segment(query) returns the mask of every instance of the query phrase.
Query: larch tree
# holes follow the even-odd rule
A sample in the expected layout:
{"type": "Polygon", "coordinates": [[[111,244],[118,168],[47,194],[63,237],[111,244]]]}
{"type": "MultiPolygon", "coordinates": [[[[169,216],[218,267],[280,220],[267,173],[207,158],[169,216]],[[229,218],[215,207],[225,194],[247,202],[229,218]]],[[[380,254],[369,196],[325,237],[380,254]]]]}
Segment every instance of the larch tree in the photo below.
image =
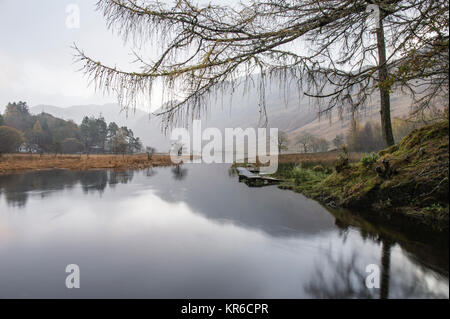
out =
{"type": "Polygon", "coordinates": [[[259,93],[261,125],[267,124],[265,93],[267,81],[273,78],[281,79],[285,86],[296,85],[300,96],[305,94],[317,102],[319,114],[329,114],[336,108],[341,117],[345,110],[355,112],[367,106],[375,91],[379,91],[382,133],[386,145],[394,144],[390,113],[390,92],[397,86],[408,88],[415,97],[418,105],[422,110],[448,90],[448,0],[248,0],[232,6],[214,4],[198,5],[190,0],[163,1],[155,0],[99,0],[96,7],[103,13],[108,25],[127,41],[131,41],[139,47],[152,46],[158,42],[161,47],[158,57],[152,60],[135,51],[136,70],[126,70],[106,65],[75,47],[77,60],[97,87],[107,93],[115,92],[122,107],[135,107],[140,96],[150,96],[156,81],[161,81],[167,94],[165,107],[155,114],[162,116],[165,128],[200,116],[216,92],[232,91],[242,83],[247,91],[254,85],[259,93]]]}
{"type": "Polygon", "coordinates": [[[42,148],[43,144],[43,136],[44,132],[39,120],[36,120],[30,133],[32,143],[40,148],[42,148]]]}

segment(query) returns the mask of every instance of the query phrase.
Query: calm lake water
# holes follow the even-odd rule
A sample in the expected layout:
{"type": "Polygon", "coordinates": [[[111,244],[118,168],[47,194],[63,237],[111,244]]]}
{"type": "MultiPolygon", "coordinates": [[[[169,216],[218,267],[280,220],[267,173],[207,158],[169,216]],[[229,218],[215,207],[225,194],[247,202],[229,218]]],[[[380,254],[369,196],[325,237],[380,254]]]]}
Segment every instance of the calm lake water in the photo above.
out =
{"type": "Polygon", "coordinates": [[[449,264],[448,235],[423,234],[416,230],[389,228],[343,211],[330,211],[314,201],[292,192],[280,190],[273,186],[261,188],[249,188],[230,174],[228,165],[202,165],[189,164],[176,168],[161,168],[126,172],[98,171],[78,172],[59,170],[0,176],[0,298],[99,298],[103,297],[148,298],[356,298],[402,297],[449,298],[448,268],[449,264]],[[80,268],[80,289],[66,289],[67,264],[77,264],[80,268]],[[368,289],[365,284],[369,264],[377,265],[381,273],[381,288],[368,289]]]}

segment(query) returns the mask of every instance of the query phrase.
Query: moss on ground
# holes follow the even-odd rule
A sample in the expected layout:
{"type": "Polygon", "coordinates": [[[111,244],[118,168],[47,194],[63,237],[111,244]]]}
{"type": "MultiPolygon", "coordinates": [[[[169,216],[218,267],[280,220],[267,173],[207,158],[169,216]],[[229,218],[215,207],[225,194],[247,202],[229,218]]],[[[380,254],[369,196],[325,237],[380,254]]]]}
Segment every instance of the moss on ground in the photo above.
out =
{"type": "Polygon", "coordinates": [[[449,203],[449,121],[442,121],[413,131],[397,144],[379,152],[378,159],[369,164],[365,161],[351,164],[339,173],[335,171],[331,173],[317,169],[294,167],[290,176],[286,171],[282,174],[286,181],[279,188],[291,189],[326,203],[330,205],[358,209],[370,209],[390,216],[397,215],[411,218],[436,227],[448,229],[449,203]],[[383,161],[388,160],[394,175],[382,178],[376,170],[384,169],[383,161]]]}

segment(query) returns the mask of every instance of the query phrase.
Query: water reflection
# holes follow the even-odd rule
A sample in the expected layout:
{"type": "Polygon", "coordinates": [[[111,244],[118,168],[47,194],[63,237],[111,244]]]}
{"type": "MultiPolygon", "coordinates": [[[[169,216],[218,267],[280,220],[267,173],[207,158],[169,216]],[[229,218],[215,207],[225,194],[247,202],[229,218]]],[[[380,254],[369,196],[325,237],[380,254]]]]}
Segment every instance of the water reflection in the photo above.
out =
{"type": "Polygon", "coordinates": [[[414,229],[409,231],[340,210],[327,210],[318,203],[293,192],[283,191],[271,186],[257,189],[247,187],[229,174],[227,165],[186,165],[179,167],[145,169],[141,172],[90,171],[86,172],[52,171],[0,176],[0,297],[134,297],[173,298],[357,298],[448,297],[448,234],[434,235],[414,229]],[[70,293],[62,285],[65,265],[75,262],[81,266],[84,288],[70,293]],[[367,264],[378,264],[382,272],[381,289],[368,290],[365,286],[367,264]]]}
{"type": "MultiPolygon", "coordinates": [[[[363,240],[369,240],[381,244],[383,248],[381,254],[383,259],[380,265],[385,265],[384,268],[389,268],[390,260],[390,253],[393,247],[400,245],[409,255],[414,263],[423,268],[430,268],[434,271],[447,278],[449,274],[449,236],[448,232],[439,233],[426,228],[404,222],[401,225],[388,223],[384,220],[379,220],[374,216],[360,216],[355,213],[350,213],[343,210],[327,209],[335,218],[335,224],[340,230],[343,237],[351,230],[356,230],[363,240]]],[[[390,273],[385,271],[385,277],[390,273]]],[[[385,280],[389,280],[387,276],[385,280]]]]}
{"type": "MultiPolygon", "coordinates": [[[[112,187],[113,187],[118,184],[126,184],[132,181],[134,176],[134,171],[130,170],[125,170],[127,171],[109,171],[108,180],[108,184],[112,187]]],[[[146,175],[150,177],[152,175],[146,175]]]]}
{"type": "Polygon", "coordinates": [[[305,290],[314,298],[339,299],[348,298],[376,299],[399,298],[448,298],[448,277],[436,277],[428,273],[423,269],[412,271],[398,267],[391,269],[391,253],[393,247],[391,243],[382,242],[381,249],[381,280],[379,289],[367,289],[366,284],[366,278],[368,274],[364,270],[364,262],[358,256],[356,252],[352,252],[351,256],[347,258],[341,255],[335,256],[329,253],[325,254],[320,262],[316,262],[316,269],[310,280],[305,286],[305,290]],[[438,286],[441,282],[440,289],[433,290],[430,286],[430,281],[432,285],[438,286]],[[394,282],[391,282],[391,274],[395,275],[394,282]],[[330,268],[334,269],[332,273],[328,272],[330,268]]]}
{"type": "Polygon", "coordinates": [[[0,175],[0,195],[4,195],[7,203],[14,207],[24,207],[30,195],[38,195],[44,198],[55,192],[73,188],[77,185],[81,186],[83,192],[87,194],[93,192],[103,193],[107,186],[113,187],[117,184],[126,184],[133,179],[134,171],[113,171],[99,170],[81,171],[59,170],[54,170],[50,171],[38,171],[22,174],[0,175]]]}
{"type": "Polygon", "coordinates": [[[184,180],[187,176],[187,169],[182,167],[182,165],[177,165],[172,168],[173,178],[178,181],[184,180]]]}
{"type": "Polygon", "coordinates": [[[359,298],[367,299],[375,297],[376,290],[372,289],[367,289],[365,282],[367,274],[361,268],[359,264],[357,255],[354,251],[348,260],[342,256],[335,257],[330,253],[326,253],[321,261],[316,263],[317,268],[313,274],[312,278],[305,286],[305,291],[315,298],[328,299],[359,298]],[[334,270],[331,276],[327,275],[326,271],[332,267],[334,270]]]}
{"type": "MultiPolygon", "coordinates": [[[[310,281],[305,286],[305,291],[315,298],[338,299],[348,298],[371,299],[377,298],[384,299],[388,298],[389,294],[389,277],[390,267],[386,262],[391,259],[384,254],[390,250],[383,247],[382,262],[382,277],[380,289],[368,289],[366,285],[366,278],[368,274],[364,270],[364,263],[359,260],[357,253],[354,251],[348,259],[343,256],[334,256],[331,254],[325,254],[323,259],[316,264],[317,268],[310,281]],[[327,271],[332,267],[334,271],[331,274],[327,271]]],[[[421,280],[420,276],[415,276],[411,280],[402,276],[400,271],[399,276],[401,276],[400,284],[395,286],[396,293],[403,298],[413,297],[425,297],[419,293],[423,291],[423,287],[418,288],[421,280]]]]}
{"type": "Polygon", "coordinates": [[[367,289],[365,282],[367,274],[364,270],[363,263],[358,260],[358,256],[354,251],[350,258],[336,257],[326,253],[327,267],[322,260],[317,264],[316,272],[311,281],[305,285],[305,290],[317,298],[378,298],[382,299],[395,298],[448,298],[448,270],[449,266],[448,251],[448,233],[437,234],[428,230],[419,228],[401,231],[395,227],[389,227],[385,221],[381,222],[376,220],[365,219],[360,216],[343,211],[335,210],[329,210],[336,218],[336,224],[340,230],[340,237],[345,244],[348,235],[356,230],[364,241],[368,240],[379,244],[380,256],[379,260],[374,260],[374,264],[380,266],[380,289],[367,289]],[[407,254],[415,268],[413,272],[398,266],[392,269],[392,251],[400,249],[407,254]],[[336,270],[327,279],[326,272],[331,266],[336,270]],[[440,287],[436,292],[429,288],[431,282],[440,287]],[[430,268],[434,271],[431,275],[427,272],[430,268]],[[393,273],[395,283],[391,282],[393,273]]]}
{"type": "MultiPolygon", "coordinates": [[[[380,299],[387,299],[389,296],[390,269],[391,257],[391,250],[392,244],[390,240],[389,240],[382,241],[381,266],[382,266],[381,271],[380,295],[380,299]]],[[[408,295],[404,296],[408,297],[408,295]]]]}
{"type": "Polygon", "coordinates": [[[147,177],[151,177],[157,174],[156,168],[155,170],[153,167],[150,167],[146,169],[146,175],[147,177]]]}

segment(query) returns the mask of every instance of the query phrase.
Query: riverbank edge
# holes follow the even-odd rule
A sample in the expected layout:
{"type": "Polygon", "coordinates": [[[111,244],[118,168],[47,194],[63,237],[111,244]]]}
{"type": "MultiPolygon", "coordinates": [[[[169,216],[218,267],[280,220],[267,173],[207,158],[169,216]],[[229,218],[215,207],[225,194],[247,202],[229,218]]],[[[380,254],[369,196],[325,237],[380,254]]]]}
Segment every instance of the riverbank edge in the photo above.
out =
{"type": "Polygon", "coordinates": [[[375,209],[377,208],[366,205],[345,205],[339,204],[339,198],[325,195],[314,195],[309,192],[302,190],[298,190],[294,185],[290,185],[288,180],[284,182],[284,183],[278,186],[279,189],[292,191],[303,195],[318,202],[323,205],[333,209],[344,209],[349,211],[357,216],[374,218],[378,221],[393,222],[396,224],[407,223],[412,223],[422,227],[429,228],[444,233],[448,233],[449,229],[449,218],[436,218],[432,217],[427,213],[427,209],[421,209],[413,206],[409,206],[388,208],[383,208],[382,214],[375,209]]]}
{"type": "Polygon", "coordinates": [[[449,126],[448,121],[442,121],[413,131],[399,143],[378,153],[373,163],[358,163],[352,164],[326,175],[318,173],[316,169],[305,168],[307,174],[302,174],[303,180],[299,181],[294,178],[286,179],[278,188],[292,190],[332,208],[342,208],[365,213],[369,215],[379,215],[387,220],[397,219],[407,222],[418,223],[439,231],[449,231],[448,173],[448,155],[449,147],[448,138],[449,126]],[[385,161],[389,161],[391,176],[382,176],[385,161]]]}

